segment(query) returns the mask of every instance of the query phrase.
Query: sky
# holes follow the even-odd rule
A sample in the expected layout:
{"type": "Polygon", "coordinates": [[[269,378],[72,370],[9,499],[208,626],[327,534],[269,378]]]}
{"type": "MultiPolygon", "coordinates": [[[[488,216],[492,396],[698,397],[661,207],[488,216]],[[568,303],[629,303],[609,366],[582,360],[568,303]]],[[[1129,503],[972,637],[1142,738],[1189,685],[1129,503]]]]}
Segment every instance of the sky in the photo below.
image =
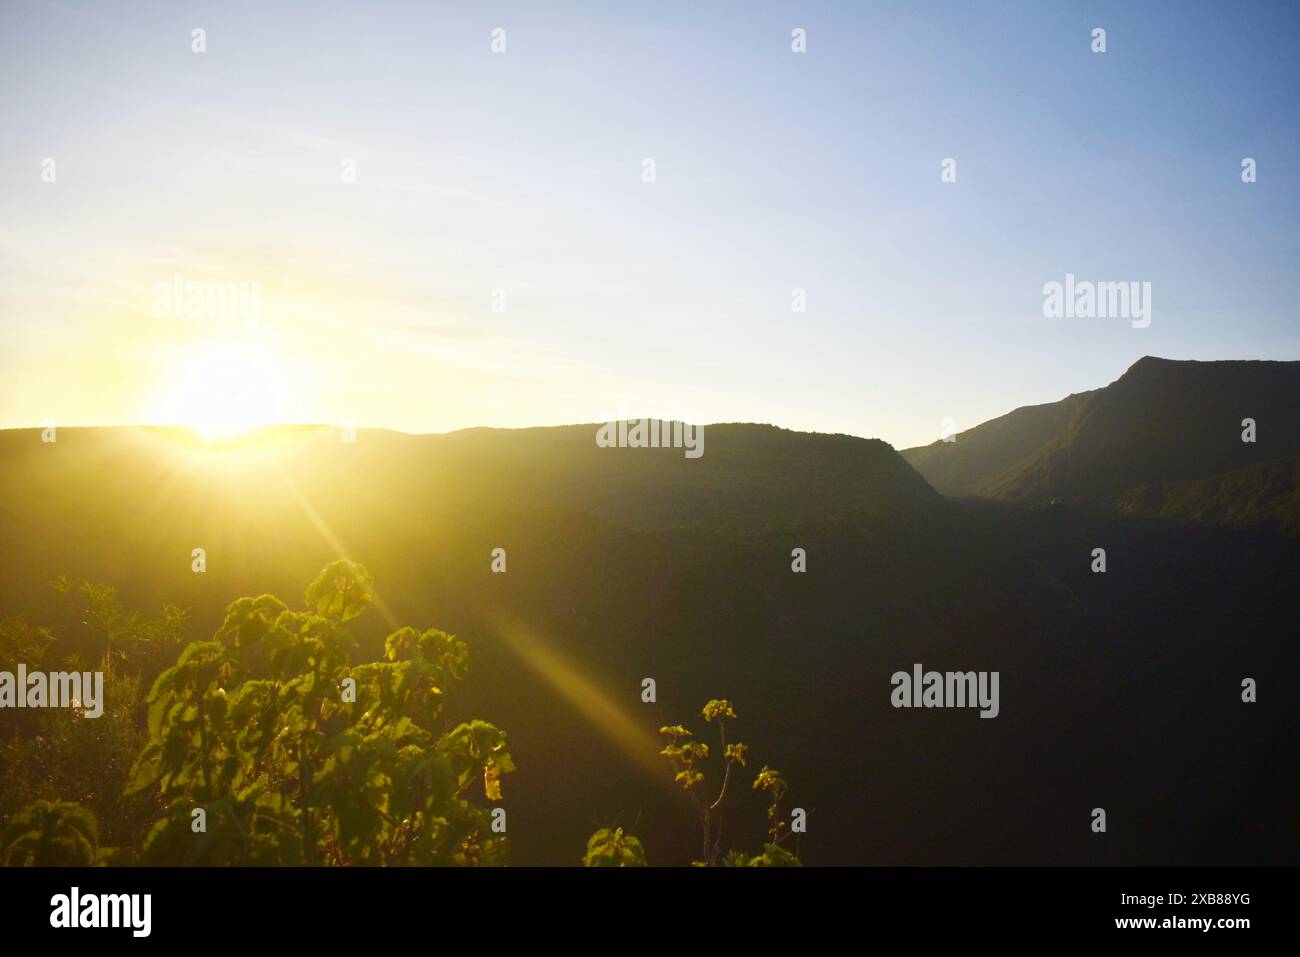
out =
{"type": "Polygon", "coordinates": [[[787,428],[880,437],[904,449],[1023,406],[1108,384],[1140,357],[1300,359],[1300,56],[1300,5],[1288,3],[917,2],[541,3],[2,2],[0,28],[0,427],[181,422],[317,422],[424,432],[601,421],[639,415],[773,423],[787,428]],[[1079,280],[1150,282],[1150,320],[1044,316],[1044,284],[1079,280]],[[192,316],[169,293],[176,285],[213,293],[192,316]],[[1242,159],[1255,159],[1256,182],[1242,182],[1242,159]],[[1096,27],[1106,30],[1106,52],[1093,52],[1096,27]]]}

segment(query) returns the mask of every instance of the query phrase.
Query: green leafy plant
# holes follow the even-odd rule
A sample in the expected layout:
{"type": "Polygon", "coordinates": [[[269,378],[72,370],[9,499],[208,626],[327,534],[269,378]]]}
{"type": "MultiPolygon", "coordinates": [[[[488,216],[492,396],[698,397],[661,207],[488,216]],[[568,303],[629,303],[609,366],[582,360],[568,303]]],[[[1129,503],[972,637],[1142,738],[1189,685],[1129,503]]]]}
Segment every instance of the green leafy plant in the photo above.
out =
{"type": "Polygon", "coordinates": [[[583,862],[584,867],[637,867],[646,866],[645,852],[641,842],[634,836],[625,833],[621,827],[615,828],[603,828],[593,833],[588,840],[583,862]]]}
{"type": "MultiPolygon", "coordinates": [[[[702,834],[702,856],[693,864],[700,866],[799,866],[799,857],[782,846],[792,833],[782,816],[781,805],[788,785],[779,772],[765,765],[752,781],[752,789],[765,792],[769,795],[767,840],[761,853],[753,855],[737,850],[722,851],[722,819],[741,769],[746,767],[749,748],[746,744],[728,740],[727,723],[738,719],[734,706],[727,699],[712,699],[702,709],[703,720],[717,725],[722,778],[715,791],[707,789],[707,763],[712,753],[709,744],[695,740],[694,732],[682,725],[663,726],[659,733],[668,741],[660,753],[671,761],[675,782],[689,794],[697,812],[702,834]]],[[[644,864],[644,853],[638,840],[619,829],[605,828],[593,834],[587,843],[586,866],[644,864]]]]}
{"type": "Polygon", "coordinates": [[[491,828],[491,810],[470,800],[478,787],[487,801],[501,800],[501,776],[515,769],[502,731],[478,719],[449,728],[443,714],[446,696],[468,673],[467,645],[442,631],[402,628],[387,637],[384,660],[352,664],[355,643],[343,624],[359,616],[373,599],[373,580],[361,565],[341,560],[326,567],[306,591],[307,611],[292,610],[272,595],[235,600],[213,640],[193,643],[157,678],[148,696],[148,740],[133,768],[127,792],[151,791],[165,811],[144,842],[142,860],[152,863],[356,865],[483,864],[504,863],[507,841],[491,828]]]}
{"type": "Polygon", "coordinates": [[[85,581],[75,584],[63,575],[53,581],[51,586],[75,604],[88,634],[78,643],[96,660],[108,660],[130,673],[146,675],[150,679],[172,658],[181,642],[185,623],[185,611],[171,605],[164,605],[160,618],[144,618],[138,610],[127,611],[121,604],[116,589],[107,584],[85,581]]]}
{"type": "Polygon", "coordinates": [[[112,852],[99,846],[98,831],[94,815],[82,806],[69,802],[37,801],[13,816],[0,834],[0,864],[7,866],[89,866],[105,862],[112,852]]]}
{"type": "Polygon", "coordinates": [[[70,628],[34,628],[13,616],[0,621],[0,662],[25,663],[30,670],[103,672],[104,682],[103,715],[89,720],[80,708],[25,709],[6,713],[0,748],[0,821],[12,819],[16,812],[37,802],[70,802],[82,805],[99,823],[101,839],[121,848],[119,858],[126,858],[138,846],[158,814],[149,795],[123,795],[123,787],[145,738],[142,699],[150,681],[174,658],[183,638],[184,612],[166,605],[158,618],[125,610],[111,586],[59,577],[51,585],[69,606],[70,628]]]}

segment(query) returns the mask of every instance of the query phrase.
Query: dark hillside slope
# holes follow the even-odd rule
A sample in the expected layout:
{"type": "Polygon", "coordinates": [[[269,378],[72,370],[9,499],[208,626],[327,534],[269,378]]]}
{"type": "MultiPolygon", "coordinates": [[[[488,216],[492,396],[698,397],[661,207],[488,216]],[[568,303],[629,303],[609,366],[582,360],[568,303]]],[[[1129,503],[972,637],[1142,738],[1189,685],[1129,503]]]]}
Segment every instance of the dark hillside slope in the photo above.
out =
{"type": "MultiPolygon", "coordinates": [[[[907,450],[903,454],[941,493],[1031,503],[1058,501],[1096,507],[1138,510],[1149,500],[1157,514],[1164,510],[1162,495],[1138,494],[1145,487],[1198,481],[1256,467],[1300,453],[1300,362],[1225,361],[1221,362],[1176,361],[1146,357],[1105,388],[1068,397],[1059,403],[1019,410],[958,435],[956,441],[907,450]],[[1256,442],[1242,442],[1243,419],[1256,421],[1256,442]]],[[[1229,484],[1253,504],[1236,516],[1258,524],[1284,526],[1289,492],[1271,469],[1242,472],[1229,484]]],[[[1224,514],[1224,509],[1189,503],[1168,514],[1199,515],[1207,521],[1224,514]]],[[[1185,499],[1196,493],[1185,487],[1178,496],[1185,499]]],[[[1214,495],[1207,487],[1198,494],[1214,495]]]]}
{"type": "MultiPolygon", "coordinates": [[[[276,429],[248,448],[200,449],[159,430],[64,429],[50,446],[33,430],[0,433],[0,613],[55,627],[59,650],[99,655],[83,618],[46,585],[59,573],[116,584],[128,606],[154,611],[164,600],[190,609],[190,636],[210,638],[233,598],[270,591],[295,604],[321,567],[341,554],[364,563],[375,576],[379,602],[355,623],[364,648],[377,655],[394,623],[447,629],[469,642],[471,674],[450,708],[455,719],[479,715],[506,729],[519,770],[504,781],[514,862],[575,864],[589,832],[612,821],[635,826],[655,863],[686,863],[699,844],[689,805],[657,753],[657,727],[692,719],[710,696],[733,698],[753,761],[782,769],[811,824],[800,850],[813,863],[1296,862],[1297,767],[1277,756],[1295,752],[1294,700],[1273,676],[1294,673],[1293,609],[1299,566],[1294,548],[1270,538],[1079,512],[946,502],[884,443],[739,425],[706,427],[704,458],[688,461],[679,449],[597,449],[594,426],[422,436],[364,432],[348,445],[332,429],[276,429]],[[970,710],[896,710],[889,705],[890,675],[920,661],[926,668],[1000,671],[1001,716],[986,721],[970,710]],[[1089,810],[1106,805],[1113,830],[1100,842],[1088,831],[1089,810]],[[1236,692],[1241,675],[1260,676],[1261,702],[1245,707],[1236,692]],[[1089,574],[1089,551],[1108,547],[1112,571],[1089,574]],[[791,548],[807,549],[808,572],[791,573],[791,548]],[[640,702],[642,678],[657,679],[658,702],[640,702]],[[508,573],[492,574],[490,552],[507,549],[508,573]],[[192,548],[207,549],[207,573],[190,571],[192,548]],[[619,714],[637,733],[614,734],[619,714]]],[[[757,829],[727,825],[749,847],[759,840],[757,829]]]]}
{"type": "Polygon", "coordinates": [[[989,479],[1029,461],[1056,443],[1095,392],[1084,392],[1053,403],[1022,407],[957,435],[952,442],[939,441],[929,445],[905,450],[900,454],[942,494],[953,496],[971,496],[980,494],[989,479]]]}

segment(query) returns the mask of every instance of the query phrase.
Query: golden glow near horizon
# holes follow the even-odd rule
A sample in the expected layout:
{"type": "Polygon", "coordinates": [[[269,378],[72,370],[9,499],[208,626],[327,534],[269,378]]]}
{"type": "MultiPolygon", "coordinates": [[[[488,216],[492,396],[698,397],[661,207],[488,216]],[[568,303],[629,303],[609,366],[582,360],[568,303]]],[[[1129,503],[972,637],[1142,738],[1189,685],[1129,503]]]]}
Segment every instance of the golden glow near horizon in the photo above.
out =
{"type": "Polygon", "coordinates": [[[238,436],[258,428],[294,420],[294,378],[291,371],[269,345],[228,340],[200,340],[185,346],[168,366],[150,404],[146,417],[150,423],[188,427],[208,441],[238,436]]]}

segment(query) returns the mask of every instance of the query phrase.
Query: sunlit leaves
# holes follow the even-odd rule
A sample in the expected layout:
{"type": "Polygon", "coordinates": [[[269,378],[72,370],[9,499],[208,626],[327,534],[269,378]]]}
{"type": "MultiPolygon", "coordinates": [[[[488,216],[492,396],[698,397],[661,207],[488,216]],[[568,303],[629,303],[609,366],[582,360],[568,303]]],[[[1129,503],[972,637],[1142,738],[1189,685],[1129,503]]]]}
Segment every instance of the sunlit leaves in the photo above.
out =
{"type": "Polygon", "coordinates": [[[262,640],[281,614],[289,609],[277,597],[267,594],[255,598],[240,598],[228,606],[224,622],[218,633],[219,637],[231,637],[240,649],[250,649],[262,640]]]}
{"type": "Polygon", "coordinates": [[[118,600],[116,590],[110,586],[86,581],[81,584],[80,592],[85,601],[83,612],[88,623],[103,635],[110,654],[123,661],[135,661],[137,665],[149,660],[156,660],[159,655],[170,654],[180,641],[185,615],[180,609],[170,605],[164,606],[162,619],[144,620],[138,611],[126,611],[118,600]]]}
{"type": "Polygon", "coordinates": [[[439,750],[448,756],[457,772],[458,790],[463,791],[480,775],[484,782],[485,795],[491,800],[500,800],[500,775],[515,770],[514,762],[505,747],[505,735],[492,724],[478,719],[456,727],[439,741],[439,750]]]}
{"type": "Polygon", "coordinates": [[[340,864],[370,865],[503,863],[506,838],[491,831],[488,810],[471,799],[502,800],[501,777],[515,768],[502,731],[486,721],[470,720],[442,734],[444,699],[469,671],[467,644],[439,630],[398,629],[385,640],[385,661],[352,664],[353,639],[343,627],[372,601],[372,579],[360,565],[339,561],[327,567],[307,591],[308,611],[293,611],[270,594],[232,602],[215,641],[193,643],[155,682],[147,700],[149,740],[136,762],[129,788],[153,791],[167,810],[147,837],[141,859],[150,863],[340,864]],[[206,830],[191,834],[189,812],[200,804],[206,810],[206,830]],[[339,694],[343,678],[355,681],[355,699],[339,694]]]}
{"type": "Polygon", "coordinates": [[[768,833],[773,843],[778,842],[788,836],[787,826],[780,813],[780,803],[788,788],[787,783],[778,771],[764,766],[756,777],[752,785],[753,789],[768,792],[770,796],[770,803],[766,813],[769,823],[768,833]]]}
{"type": "Polygon", "coordinates": [[[633,867],[646,866],[645,852],[641,843],[635,836],[624,833],[622,828],[603,828],[590,835],[582,864],[586,867],[633,867]]]}
{"type": "Polygon", "coordinates": [[[709,756],[709,745],[696,742],[688,742],[680,746],[682,758],[692,763],[705,759],[709,756]]]}
{"type": "Polygon", "coordinates": [[[700,866],[781,866],[798,865],[798,856],[780,847],[781,842],[790,836],[788,827],[780,814],[780,803],[788,787],[780,773],[766,766],[755,776],[752,789],[767,792],[772,800],[767,811],[769,840],[762,854],[751,856],[736,850],[723,853],[718,835],[720,815],[732,789],[730,785],[739,768],[746,766],[749,748],[745,743],[727,741],[725,721],[738,718],[732,703],[726,699],[711,699],[700,712],[706,721],[717,723],[722,759],[721,784],[717,786],[716,796],[701,796],[706,779],[704,763],[710,755],[709,745],[692,740],[692,731],[681,725],[665,725],[658,730],[668,741],[660,753],[672,762],[675,782],[690,794],[694,802],[702,828],[704,860],[692,862],[700,866]]]}
{"type": "Polygon", "coordinates": [[[802,865],[797,855],[776,844],[765,843],[761,854],[751,855],[738,850],[730,850],[724,857],[722,862],[725,867],[798,867],[802,865]]]}
{"type": "Polygon", "coordinates": [[[660,751],[661,755],[669,758],[676,770],[675,781],[689,792],[704,780],[704,774],[696,769],[696,764],[709,756],[709,745],[690,740],[680,741],[683,737],[690,738],[691,732],[681,726],[664,726],[659,732],[669,738],[669,743],[660,751]]]}
{"type": "Polygon", "coordinates": [[[791,852],[774,843],[766,843],[763,853],[750,859],[747,865],[753,867],[795,867],[802,866],[799,858],[791,852]]]}
{"type": "Polygon", "coordinates": [[[769,792],[778,800],[784,795],[787,785],[779,771],[764,766],[756,776],[752,786],[756,790],[764,790],[769,792]]]}
{"type": "Polygon", "coordinates": [[[718,718],[724,718],[735,719],[737,716],[730,701],[723,699],[711,699],[702,710],[702,714],[706,721],[712,721],[718,718]]]}
{"type": "Polygon", "coordinates": [[[502,801],[502,790],[500,782],[501,768],[490,762],[484,769],[484,789],[486,799],[490,801],[502,801]]]}
{"type": "Polygon", "coordinates": [[[707,744],[687,741],[681,744],[670,744],[660,751],[661,755],[690,764],[708,757],[709,749],[707,744]]]}
{"type": "Polygon", "coordinates": [[[32,669],[39,668],[46,650],[55,639],[49,629],[30,627],[20,619],[14,618],[0,619],[0,662],[24,662],[32,669]]]}
{"type": "Polygon", "coordinates": [[[385,640],[385,657],[390,661],[409,660],[415,657],[418,651],[420,633],[412,627],[405,627],[387,636],[385,640]]]}
{"type": "Polygon", "coordinates": [[[147,698],[149,742],[138,757],[127,785],[127,793],[133,793],[157,782],[164,794],[174,789],[198,788],[205,798],[215,792],[218,775],[231,772],[231,751],[226,740],[228,699],[220,683],[231,678],[232,664],[224,644],[214,641],[192,643],[183,650],[176,665],[158,675],[147,698]]]}
{"type": "Polygon", "coordinates": [[[360,564],[345,560],[338,560],[326,566],[306,591],[306,604],[318,614],[342,622],[350,620],[361,614],[373,599],[373,578],[360,564]]]}
{"type": "Polygon", "coordinates": [[[104,856],[99,848],[96,822],[93,814],[77,803],[38,801],[13,815],[0,835],[0,866],[90,866],[103,861],[104,856]]]}
{"type": "Polygon", "coordinates": [[[279,615],[263,640],[268,657],[270,675],[282,679],[331,676],[347,663],[355,642],[332,618],[315,614],[287,611],[279,615]]]}
{"type": "Polygon", "coordinates": [[[692,769],[686,769],[677,773],[674,780],[687,790],[690,790],[703,781],[704,777],[703,773],[692,769]]]}

